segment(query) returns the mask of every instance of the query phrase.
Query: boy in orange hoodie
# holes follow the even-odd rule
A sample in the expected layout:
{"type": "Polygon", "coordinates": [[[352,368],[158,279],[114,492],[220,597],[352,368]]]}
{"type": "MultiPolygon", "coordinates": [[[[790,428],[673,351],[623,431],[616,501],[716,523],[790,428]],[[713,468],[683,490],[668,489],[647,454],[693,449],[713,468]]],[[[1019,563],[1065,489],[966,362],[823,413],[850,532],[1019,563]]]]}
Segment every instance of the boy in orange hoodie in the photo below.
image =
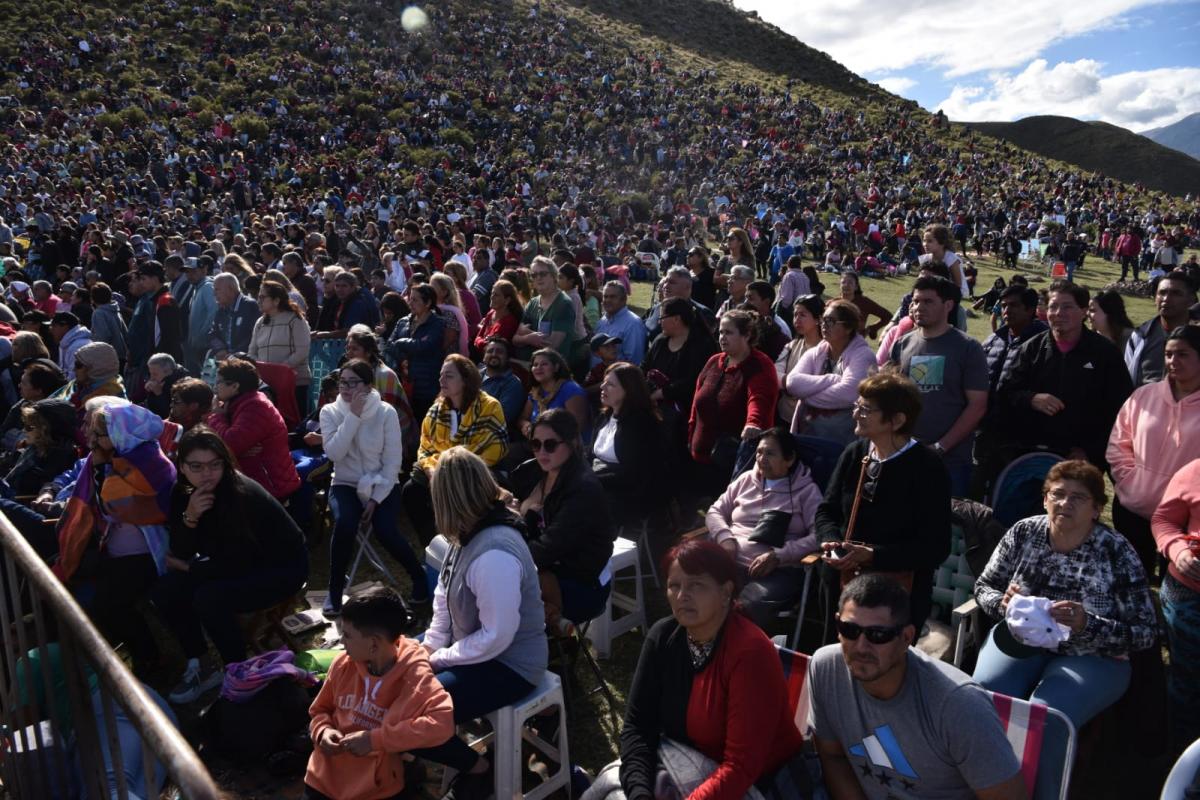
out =
{"type": "Polygon", "coordinates": [[[314,746],[305,777],[305,797],[309,800],[383,800],[398,796],[404,788],[402,753],[413,749],[439,745],[454,734],[452,699],[433,675],[425,647],[400,635],[408,617],[402,602],[393,590],[381,587],[367,590],[349,599],[343,607],[341,620],[345,653],[334,661],[319,694],[310,708],[310,733],[314,746]]]}

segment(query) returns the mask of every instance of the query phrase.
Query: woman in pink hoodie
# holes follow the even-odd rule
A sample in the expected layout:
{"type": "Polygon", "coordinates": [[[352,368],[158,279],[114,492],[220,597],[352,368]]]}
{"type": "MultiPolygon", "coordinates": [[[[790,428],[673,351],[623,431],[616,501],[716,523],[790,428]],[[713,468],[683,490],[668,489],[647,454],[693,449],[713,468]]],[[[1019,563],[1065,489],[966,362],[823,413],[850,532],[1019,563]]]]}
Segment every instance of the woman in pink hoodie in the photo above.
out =
{"type": "Polygon", "coordinates": [[[783,427],[775,427],[762,434],[757,443],[754,467],[735,478],[706,514],[706,527],[710,538],[728,551],[738,563],[745,584],[739,599],[742,612],[763,628],[780,610],[796,604],[804,583],[799,564],[804,557],[818,549],[814,520],[822,495],[804,464],[800,462],[795,438],[783,427]]]}
{"type": "Polygon", "coordinates": [[[828,303],[821,319],[822,342],[802,355],[795,368],[789,373],[784,382],[786,392],[798,401],[792,424],[793,433],[830,439],[844,446],[855,440],[854,425],[851,410],[858,396],[858,384],[875,369],[874,353],[859,332],[860,318],[858,309],[847,300],[835,300],[828,303]]]}
{"type": "Polygon", "coordinates": [[[1119,413],[1106,450],[1117,498],[1113,507],[1113,526],[1134,544],[1148,575],[1152,575],[1156,560],[1154,544],[1150,532],[1150,518],[1161,501],[1168,482],[1190,460],[1200,453],[1200,327],[1184,326],[1169,333],[1165,348],[1166,377],[1162,381],[1141,386],[1126,401],[1119,413]]]}
{"type": "Polygon", "coordinates": [[[1192,549],[1200,538],[1200,458],[1188,463],[1171,478],[1160,504],[1152,515],[1152,530],[1159,552],[1169,560],[1168,574],[1164,577],[1159,595],[1167,627],[1171,656],[1168,677],[1168,693],[1171,703],[1169,743],[1173,753],[1178,753],[1188,744],[1200,737],[1200,551],[1192,549]]]}

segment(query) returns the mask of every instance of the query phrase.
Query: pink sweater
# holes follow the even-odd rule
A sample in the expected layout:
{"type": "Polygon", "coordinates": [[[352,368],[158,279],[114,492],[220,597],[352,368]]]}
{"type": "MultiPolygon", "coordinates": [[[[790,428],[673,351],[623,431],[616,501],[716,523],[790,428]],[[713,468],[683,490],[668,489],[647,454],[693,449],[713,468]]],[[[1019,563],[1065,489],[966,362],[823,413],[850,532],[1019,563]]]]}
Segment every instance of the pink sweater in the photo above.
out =
{"type": "Polygon", "coordinates": [[[873,352],[862,336],[856,335],[848,344],[831,373],[821,374],[822,368],[829,354],[829,344],[824,341],[803,354],[796,366],[786,378],[786,392],[799,400],[793,422],[793,431],[798,421],[804,419],[804,406],[822,409],[849,409],[858,398],[858,384],[868,376],[875,367],[875,360],[873,352]]]}
{"type": "Polygon", "coordinates": [[[1200,534],[1200,458],[1190,462],[1175,474],[1168,483],[1161,503],[1152,515],[1151,528],[1158,550],[1170,560],[1169,573],[1176,579],[1194,591],[1200,592],[1200,582],[1182,576],[1174,566],[1174,558],[1188,545],[1183,537],[1188,534],[1200,534]]]}
{"type": "Polygon", "coordinates": [[[772,549],[769,545],[748,541],[763,513],[772,510],[782,510],[792,514],[784,546],[775,550],[781,564],[794,566],[806,555],[818,549],[814,524],[815,514],[822,497],[807,468],[802,463],[796,465],[789,482],[768,489],[757,466],[736,478],[706,513],[706,526],[712,539],[718,543],[733,538],[739,545],[737,560],[745,568],[756,558],[772,549]]]}
{"type": "Polygon", "coordinates": [[[1117,495],[1122,505],[1143,518],[1149,519],[1158,505],[1169,480],[1189,461],[1200,453],[1200,392],[1194,392],[1177,402],[1174,398],[1169,381],[1163,380],[1137,388],[1123,405],[1117,417],[1106,451],[1117,495]]]}

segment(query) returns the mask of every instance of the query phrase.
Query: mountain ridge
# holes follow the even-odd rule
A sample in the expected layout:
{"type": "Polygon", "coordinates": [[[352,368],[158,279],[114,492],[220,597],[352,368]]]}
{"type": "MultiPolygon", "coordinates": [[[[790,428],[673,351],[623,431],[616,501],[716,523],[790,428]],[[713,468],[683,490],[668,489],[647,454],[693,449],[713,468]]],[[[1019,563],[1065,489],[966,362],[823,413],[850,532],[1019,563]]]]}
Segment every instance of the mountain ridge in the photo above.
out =
{"type": "Polygon", "coordinates": [[[1196,112],[1170,125],[1160,127],[1141,132],[1140,135],[1160,144],[1200,160],[1200,112],[1196,112]]]}

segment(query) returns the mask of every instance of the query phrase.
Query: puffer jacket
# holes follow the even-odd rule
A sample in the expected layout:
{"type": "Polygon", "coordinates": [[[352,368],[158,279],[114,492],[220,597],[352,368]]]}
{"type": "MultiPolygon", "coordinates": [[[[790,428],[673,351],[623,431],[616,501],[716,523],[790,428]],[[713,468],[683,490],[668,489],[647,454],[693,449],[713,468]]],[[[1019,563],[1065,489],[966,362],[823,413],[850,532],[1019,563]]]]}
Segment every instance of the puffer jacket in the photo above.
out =
{"type": "Polygon", "coordinates": [[[288,432],[282,416],[266,396],[258,391],[250,391],[233,398],[224,410],[210,414],[207,422],[224,440],[237,459],[240,471],[260,483],[275,499],[283,499],[294,493],[300,487],[300,479],[293,463],[288,445],[288,432]],[[257,446],[260,451],[253,455],[246,454],[257,446]]]}
{"type": "Polygon", "coordinates": [[[355,486],[361,499],[383,502],[398,481],[403,459],[403,448],[397,413],[393,406],[383,403],[378,392],[373,389],[367,396],[361,415],[353,414],[348,403],[340,395],[334,402],[326,404],[320,411],[320,425],[325,453],[333,463],[333,485],[355,486]]]}
{"type": "Polygon", "coordinates": [[[98,306],[94,309],[91,322],[91,329],[92,341],[109,343],[116,351],[119,359],[124,362],[127,358],[127,326],[120,314],[118,303],[112,302],[98,306]]]}

